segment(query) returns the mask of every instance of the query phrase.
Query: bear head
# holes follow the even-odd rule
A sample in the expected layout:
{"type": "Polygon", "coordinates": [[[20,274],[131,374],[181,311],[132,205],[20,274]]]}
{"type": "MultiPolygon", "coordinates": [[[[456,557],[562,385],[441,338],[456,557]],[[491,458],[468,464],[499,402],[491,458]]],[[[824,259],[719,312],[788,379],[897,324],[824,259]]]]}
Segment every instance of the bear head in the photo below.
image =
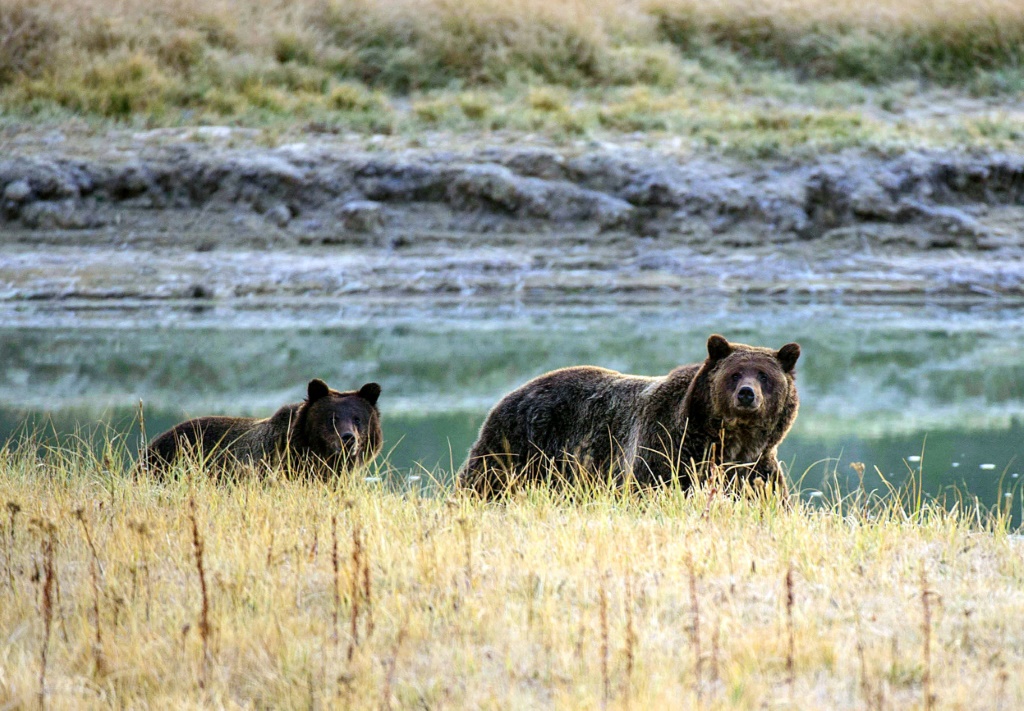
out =
{"type": "Polygon", "coordinates": [[[796,397],[794,369],[800,354],[800,346],[796,343],[789,343],[776,350],[729,342],[722,336],[715,334],[708,339],[708,358],[704,366],[711,379],[711,404],[716,414],[727,422],[767,423],[776,421],[787,406],[792,404],[796,397]]]}
{"type": "Polygon", "coordinates": [[[303,404],[293,439],[324,462],[334,471],[346,471],[358,466],[375,456],[382,448],[382,435],[377,402],[382,388],[376,383],[366,383],[357,391],[340,392],[332,389],[321,379],[309,381],[306,400],[303,404]]]}

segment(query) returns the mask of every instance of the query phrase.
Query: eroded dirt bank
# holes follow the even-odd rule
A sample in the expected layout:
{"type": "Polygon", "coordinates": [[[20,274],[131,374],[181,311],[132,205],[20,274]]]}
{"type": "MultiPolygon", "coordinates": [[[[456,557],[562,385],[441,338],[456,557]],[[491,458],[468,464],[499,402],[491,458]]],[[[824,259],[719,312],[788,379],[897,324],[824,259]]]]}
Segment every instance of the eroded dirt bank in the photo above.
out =
{"type": "Polygon", "coordinates": [[[246,142],[225,128],[120,135],[114,140],[37,142],[26,148],[10,147],[0,164],[0,298],[7,300],[83,298],[219,298],[265,296],[327,296],[354,293],[493,293],[541,290],[815,292],[1024,296],[1024,155],[908,152],[892,157],[849,152],[810,160],[751,163],[625,144],[590,143],[573,146],[454,144],[441,148],[370,149],[320,138],[270,149],[246,142]]]}

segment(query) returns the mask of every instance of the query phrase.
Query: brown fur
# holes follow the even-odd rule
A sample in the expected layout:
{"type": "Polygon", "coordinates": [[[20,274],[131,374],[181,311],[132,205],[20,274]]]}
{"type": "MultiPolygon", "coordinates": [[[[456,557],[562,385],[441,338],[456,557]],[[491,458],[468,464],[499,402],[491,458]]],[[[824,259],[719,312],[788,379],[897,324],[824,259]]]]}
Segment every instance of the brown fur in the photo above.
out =
{"type": "Polygon", "coordinates": [[[293,465],[313,465],[323,474],[343,473],[363,465],[379,453],[382,446],[382,434],[377,406],[381,386],[368,382],[358,391],[340,392],[329,388],[322,380],[314,379],[308,384],[306,401],[283,406],[270,418],[204,417],[189,420],[154,438],[147,449],[143,464],[158,474],[166,471],[172,462],[181,455],[188,454],[218,468],[229,469],[237,466],[276,465],[286,459],[293,465]]]}
{"type": "Polygon", "coordinates": [[[487,496],[503,491],[514,482],[536,481],[552,475],[571,482],[582,472],[618,480],[630,475],[641,485],[661,485],[677,479],[684,488],[710,465],[727,467],[732,477],[769,483],[784,494],[785,483],[777,457],[777,448],[797,417],[798,399],[793,369],[801,351],[794,342],[777,350],[730,343],[717,334],[708,339],[708,356],[704,363],[680,366],[661,377],[634,376],[591,366],[571,367],[550,372],[528,382],[505,397],[489,413],[459,475],[459,483],[487,496]]]}

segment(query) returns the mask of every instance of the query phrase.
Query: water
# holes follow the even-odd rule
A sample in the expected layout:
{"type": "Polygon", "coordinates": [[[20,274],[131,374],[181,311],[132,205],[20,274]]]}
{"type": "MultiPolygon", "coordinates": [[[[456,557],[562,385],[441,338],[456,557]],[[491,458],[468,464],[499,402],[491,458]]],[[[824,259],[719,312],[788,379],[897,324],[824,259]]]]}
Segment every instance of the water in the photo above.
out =
{"type": "Polygon", "coordinates": [[[880,475],[897,485],[911,472],[922,475],[925,491],[936,496],[952,487],[978,496],[990,506],[1009,492],[1019,514],[1024,461],[1024,309],[968,304],[786,303],[732,299],[656,303],[603,296],[566,301],[367,303],[301,300],[228,306],[163,303],[25,305],[0,311],[0,439],[46,417],[58,434],[104,422],[120,433],[131,429],[141,399],[150,436],[189,416],[207,414],[268,415],[284,403],[302,399],[308,379],[318,377],[343,390],[373,380],[381,383],[386,449],[394,466],[415,474],[460,465],[489,407],[510,389],[546,370],[585,362],[632,373],[661,374],[679,364],[703,359],[707,335],[717,331],[736,341],[775,347],[796,340],[804,351],[797,368],[802,404],[798,421],[779,453],[806,490],[854,483],[850,462],[865,463],[867,488],[884,487],[880,475]]]}

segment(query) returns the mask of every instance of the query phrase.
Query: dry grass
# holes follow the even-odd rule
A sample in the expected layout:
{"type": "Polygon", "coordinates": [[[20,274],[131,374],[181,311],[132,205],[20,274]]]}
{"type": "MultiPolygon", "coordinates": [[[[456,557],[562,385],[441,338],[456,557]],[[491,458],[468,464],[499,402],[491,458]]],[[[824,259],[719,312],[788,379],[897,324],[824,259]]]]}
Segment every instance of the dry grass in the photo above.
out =
{"type": "MultiPolygon", "coordinates": [[[[6,0],[0,7],[0,102],[10,111],[39,115],[54,112],[163,124],[237,120],[252,122],[276,116],[320,121],[337,114],[346,128],[386,131],[394,127],[394,115],[385,95],[480,88],[511,92],[527,108],[530,87],[608,88],[617,86],[679,89],[688,94],[714,92],[717,85],[771,93],[806,79],[849,79],[868,84],[906,78],[939,81],[985,92],[1018,92],[1024,84],[1024,6],[1014,0],[835,2],[816,0],[767,0],[763,2],[676,0],[474,0],[470,4],[443,0],[234,0],[100,0],[6,0]]],[[[492,112],[471,102],[462,108],[471,120],[484,121],[492,112]]]]}
{"type": "Polygon", "coordinates": [[[570,497],[538,489],[492,506],[441,490],[430,496],[359,482],[246,481],[215,487],[198,471],[170,484],[131,480],[115,455],[103,461],[83,452],[18,453],[9,449],[0,454],[0,500],[22,507],[4,518],[3,543],[12,568],[0,605],[0,707],[35,705],[44,654],[43,701],[50,708],[125,706],[383,707],[634,707],[792,708],[1015,708],[1024,703],[1024,636],[1018,617],[1024,603],[1024,544],[1007,532],[1004,517],[915,503],[912,496],[848,500],[814,510],[730,499],[703,489],[690,497],[671,490],[638,499],[607,490],[577,491],[570,497]],[[99,616],[94,619],[92,551],[80,521],[85,519],[96,551],[99,616]],[[104,665],[95,664],[97,625],[102,629],[104,665]]]}
{"type": "Polygon", "coordinates": [[[807,0],[768,0],[756,3],[732,0],[652,0],[647,6],[659,19],[659,27],[667,39],[690,51],[713,45],[723,46],[752,57],[799,69],[805,76],[824,76],[874,82],[910,75],[950,82],[962,81],[981,71],[1020,65],[1024,38],[1024,5],[1014,0],[981,0],[972,3],[955,0],[874,0],[870,2],[807,0]]]}

